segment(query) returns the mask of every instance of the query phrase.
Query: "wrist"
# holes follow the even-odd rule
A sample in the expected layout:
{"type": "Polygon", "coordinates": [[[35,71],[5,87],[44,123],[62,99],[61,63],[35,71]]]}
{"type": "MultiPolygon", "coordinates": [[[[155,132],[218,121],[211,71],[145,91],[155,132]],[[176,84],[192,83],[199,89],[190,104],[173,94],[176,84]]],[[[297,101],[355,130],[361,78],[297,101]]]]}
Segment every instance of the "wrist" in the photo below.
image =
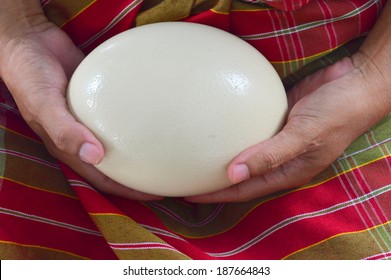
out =
{"type": "Polygon", "coordinates": [[[382,113],[385,114],[391,112],[391,79],[388,77],[391,70],[391,29],[389,28],[391,24],[391,4],[389,0],[385,5],[383,10],[378,20],[360,49],[352,58],[353,63],[357,71],[358,77],[368,92],[371,92],[381,105],[379,107],[383,110],[382,113]]]}
{"type": "Polygon", "coordinates": [[[9,0],[0,0],[0,4],[1,8],[0,13],[0,39],[4,40],[20,36],[26,31],[33,32],[37,29],[38,32],[40,27],[48,21],[46,17],[42,8],[39,0],[25,0],[21,1],[9,0]]]}
{"type": "Polygon", "coordinates": [[[21,40],[27,35],[41,32],[50,27],[50,24],[44,13],[39,0],[0,0],[0,77],[2,77],[2,69],[6,63],[4,62],[21,40]]]}
{"type": "Polygon", "coordinates": [[[354,66],[352,85],[357,87],[357,91],[362,92],[361,99],[367,103],[367,107],[366,114],[370,113],[374,117],[374,121],[378,121],[389,113],[391,112],[391,79],[389,79],[387,73],[391,70],[388,61],[391,61],[391,57],[383,56],[385,55],[379,56],[375,53],[369,53],[364,49],[362,49],[352,56],[352,62],[354,66]]]}

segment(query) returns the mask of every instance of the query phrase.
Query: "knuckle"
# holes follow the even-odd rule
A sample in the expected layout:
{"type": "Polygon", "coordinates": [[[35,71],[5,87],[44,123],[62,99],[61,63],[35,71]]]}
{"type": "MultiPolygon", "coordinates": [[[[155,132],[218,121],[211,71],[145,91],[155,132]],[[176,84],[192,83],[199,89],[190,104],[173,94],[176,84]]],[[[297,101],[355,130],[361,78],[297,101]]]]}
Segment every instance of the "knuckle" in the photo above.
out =
{"type": "Polygon", "coordinates": [[[249,167],[250,171],[250,175],[253,177],[255,176],[259,176],[263,174],[271,171],[275,169],[279,166],[281,161],[280,157],[276,154],[271,152],[263,152],[255,155],[252,160],[251,160],[247,163],[249,167]]]}
{"type": "Polygon", "coordinates": [[[55,135],[53,139],[53,141],[56,147],[60,150],[64,152],[72,153],[73,154],[71,150],[70,152],[69,141],[70,130],[66,127],[62,127],[60,128],[59,128],[55,135]]]}
{"type": "Polygon", "coordinates": [[[270,171],[276,168],[280,165],[280,160],[278,155],[274,153],[266,152],[265,154],[264,152],[259,160],[259,164],[263,165],[265,167],[266,171],[270,171]]]}

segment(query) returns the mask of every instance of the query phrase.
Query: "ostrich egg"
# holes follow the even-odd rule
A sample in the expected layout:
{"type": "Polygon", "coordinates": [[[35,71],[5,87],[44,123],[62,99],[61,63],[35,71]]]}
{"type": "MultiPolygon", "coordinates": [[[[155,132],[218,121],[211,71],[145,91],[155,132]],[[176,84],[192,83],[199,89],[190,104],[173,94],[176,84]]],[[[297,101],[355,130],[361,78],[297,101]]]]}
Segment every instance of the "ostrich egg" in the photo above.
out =
{"type": "Polygon", "coordinates": [[[281,128],[285,120],[287,109],[287,99],[281,80],[269,62],[250,44],[227,32],[201,24],[178,22],[169,22],[145,25],[128,30],[111,38],[92,51],[77,68],[70,80],[67,95],[68,106],[76,119],[90,129],[103,144],[105,151],[104,159],[95,167],[112,179],[128,187],[147,193],[165,196],[188,196],[216,191],[231,185],[227,175],[227,167],[231,160],[245,149],[276,134],[281,128]]]}

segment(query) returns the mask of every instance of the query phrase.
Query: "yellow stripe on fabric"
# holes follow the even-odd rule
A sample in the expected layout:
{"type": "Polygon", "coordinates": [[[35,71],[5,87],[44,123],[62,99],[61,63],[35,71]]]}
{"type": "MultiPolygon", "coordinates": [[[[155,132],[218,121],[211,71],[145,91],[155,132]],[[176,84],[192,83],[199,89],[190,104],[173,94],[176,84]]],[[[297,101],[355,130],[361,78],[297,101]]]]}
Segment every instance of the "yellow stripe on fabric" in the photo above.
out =
{"type": "Polygon", "coordinates": [[[60,25],[60,29],[61,28],[71,21],[82,13],[92,5],[96,2],[98,1],[96,0],[92,0],[92,2],[88,4],[88,5],[83,8],[78,12],[72,16],[70,18],[60,25]]]}
{"type": "Polygon", "coordinates": [[[230,13],[232,2],[232,0],[220,0],[222,1],[217,1],[217,3],[209,10],[212,11],[214,13],[218,14],[227,15],[230,13]]]}
{"type": "Polygon", "coordinates": [[[43,246],[27,244],[24,244],[15,242],[0,240],[0,244],[9,244],[24,247],[40,249],[47,250],[73,256],[80,259],[89,260],[89,258],[84,257],[80,255],[76,254],[66,251],[43,246]]]}
{"type": "MultiPolygon", "coordinates": [[[[345,45],[351,40],[348,40],[335,47],[318,53],[308,56],[301,58],[291,60],[279,61],[270,61],[270,63],[276,64],[295,63],[299,61],[308,60],[314,60],[326,55],[339,48],[345,45]]],[[[245,41],[249,41],[251,40],[247,40],[245,41]]]]}
{"type": "Polygon", "coordinates": [[[232,8],[231,13],[238,12],[260,12],[274,10],[271,8],[260,8],[258,9],[254,9],[250,10],[252,9],[247,10],[243,9],[233,9],[232,8]]]}
{"type": "Polygon", "coordinates": [[[229,13],[231,12],[224,12],[218,11],[212,8],[212,9],[209,10],[216,14],[227,15],[231,14],[229,13]]]}
{"type": "Polygon", "coordinates": [[[355,167],[338,174],[323,181],[313,184],[306,186],[301,187],[290,190],[277,195],[272,195],[272,197],[265,199],[258,203],[252,206],[234,223],[223,230],[213,233],[200,236],[191,236],[185,233],[177,231],[176,228],[170,227],[170,230],[187,238],[192,239],[198,239],[207,238],[219,235],[224,233],[230,230],[240,223],[240,222],[246,218],[246,216],[259,206],[267,202],[269,202],[284,196],[297,192],[305,190],[316,187],[327,182],[336,178],[344,174],[372,163],[383,159],[391,156],[391,154],[368,162],[364,164],[359,165],[355,167]]]}
{"type": "Polygon", "coordinates": [[[95,213],[89,212],[87,213],[91,216],[116,216],[130,219],[131,220],[127,215],[116,213],[108,213],[110,212],[104,213],[95,213]]]}
{"type": "Polygon", "coordinates": [[[361,233],[368,232],[375,229],[386,226],[387,225],[391,225],[391,221],[389,221],[382,224],[377,225],[366,229],[348,232],[345,232],[334,235],[320,241],[308,246],[295,251],[282,258],[282,260],[286,259],[293,255],[304,251],[317,246],[328,241],[338,237],[341,236],[345,236],[345,235],[361,233]]]}
{"type": "Polygon", "coordinates": [[[136,26],[140,26],[143,25],[157,22],[174,21],[181,20],[188,17],[190,15],[194,5],[194,0],[189,0],[177,1],[171,0],[157,1],[154,4],[153,1],[144,1],[143,5],[140,11],[136,17],[136,26]]]}
{"type": "Polygon", "coordinates": [[[42,141],[38,140],[35,139],[18,132],[8,128],[9,127],[5,127],[1,125],[0,124],[0,128],[6,130],[4,131],[8,131],[16,134],[20,136],[22,136],[22,137],[35,142],[39,144],[44,145],[42,141]]]}
{"type": "MultiPolygon", "coordinates": [[[[127,218],[131,220],[131,218],[125,214],[116,213],[104,212],[88,212],[89,215],[94,216],[115,216],[127,218]]],[[[147,210],[150,210],[150,208],[145,204],[141,202],[138,203],[140,204],[147,208],[147,210]]]]}
{"type": "Polygon", "coordinates": [[[91,217],[95,224],[103,235],[112,249],[119,259],[188,259],[190,258],[180,252],[170,248],[171,246],[136,222],[127,216],[117,215],[92,215],[91,217]],[[156,243],[167,244],[167,249],[154,248],[148,249],[141,248],[132,250],[124,248],[122,251],[120,247],[116,248],[115,244],[133,244],[135,243],[156,243]]]}
{"type": "Polygon", "coordinates": [[[300,190],[311,188],[325,183],[340,176],[357,169],[373,163],[380,160],[390,157],[391,157],[391,155],[385,155],[383,156],[378,158],[367,162],[356,166],[354,167],[337,174],[338,175],[336,175],[325,180],[314,184],[305,186],[299,189],[300,190]]]}
{"type": "Polygon", "coordinates": [[[48,1],[47,5],[44,6],[44,10],[46,15],[49,19],[52,22],[58,26],[63,26],[79,15],[83,12],[94,3],[98,0],[51,0],[53,1],[48,1]]]}
{"type": "Polygon", "coordinates": [[[15,183],[32,189],[54,194],[59,195],[70,198],[77,200],[79,200],[79,198],[75,196],[70,195],[63,193],[52,191],[45,189],[41,189],[41,188],[26,184],[16,180],[11,179],[7,177],[0,176],[0,180],[1,179],[15,183]]]}
{"type": "Polygon", "coordinates": [[[253,3],[249,3],[236,0],[233,0],[232,3],[231,11],[234,12],[238,11],[239,12],[255,12],[272,10],[276,10],[276,8],[274,8],[266,4],[262,5],[254,5],[253,3]]]}

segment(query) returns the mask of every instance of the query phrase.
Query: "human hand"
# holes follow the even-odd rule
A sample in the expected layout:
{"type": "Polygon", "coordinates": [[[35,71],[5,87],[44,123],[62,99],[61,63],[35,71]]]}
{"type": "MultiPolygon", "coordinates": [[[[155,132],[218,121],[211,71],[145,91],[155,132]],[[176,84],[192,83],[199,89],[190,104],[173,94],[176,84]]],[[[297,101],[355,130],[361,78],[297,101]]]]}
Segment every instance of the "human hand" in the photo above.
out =
{"type": "Polygon", "coordinates": [[[96,169],[93,165],[100,162],[104,155],[104,150],[102,145],[90,130],[75,120],[68,110],[65,97],[68,80],[84,57],[83,53],[75,46],[71,40],[61,29],[47,21],[43,15],[34,15],[35,18],[28,19],[34,24],[22,24],[19,28],[17,23],[7,29],[0,30],[0,74],[13,96],[23,117],[29,125],[40,137],[51,154],[69,166],[92,184],[98,190],[127,198],[143,200],[157,199],[158,197],[141,193],[121,185],[108,178],[96,169]]]}
{"type": "Polygon", "coordinates": [[[375,123],[380,117],[381,108],[377,108],[379,103],[376,99],[376,93],[365,82],[360,72],[351,58],[346,58],[335,64],[317,72],[302,81],[288,93],[289,113],[285,127],[274,137],[248,148],[235,158],[228,166],[228,176],[234,185],[223,190],[210,194],[186,198],[193,202],[202,202],[245,201],[283,190],[299,186],[307,183],[315,176],[331,164],[344,151],[346,147],[375,123]]]}

